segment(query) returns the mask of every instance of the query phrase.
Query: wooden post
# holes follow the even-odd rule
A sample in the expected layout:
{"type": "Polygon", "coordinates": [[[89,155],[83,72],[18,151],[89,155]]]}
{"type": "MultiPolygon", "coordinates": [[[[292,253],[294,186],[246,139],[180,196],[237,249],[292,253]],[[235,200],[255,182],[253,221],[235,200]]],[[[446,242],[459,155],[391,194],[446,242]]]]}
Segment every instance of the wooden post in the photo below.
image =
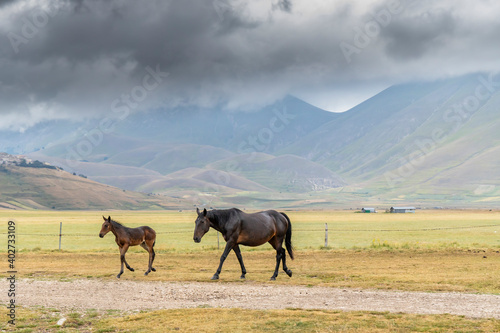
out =
{"type": "Polygon", "coordinates": [[[328,247],[328,225],[329,224],[325,223],[325,248],[328,247]]]}
{"type": "Polygon", "coordinates": [[[60,226],[59,241],[59,250],[61,250],[61,245],[62,229],[62,222],[60,222],[60,226]]]}

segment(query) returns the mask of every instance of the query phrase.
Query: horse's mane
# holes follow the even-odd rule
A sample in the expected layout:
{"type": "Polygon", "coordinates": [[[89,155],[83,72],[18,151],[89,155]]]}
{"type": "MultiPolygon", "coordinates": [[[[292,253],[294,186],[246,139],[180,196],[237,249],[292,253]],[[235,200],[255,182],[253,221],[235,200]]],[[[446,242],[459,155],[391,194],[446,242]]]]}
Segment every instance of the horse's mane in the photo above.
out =
{"type": "Polygon", "coordinates": [[[220,225],[219,221],[220,222],[225,222],[229,220],[232,214],[234,214],[236,211],[238,214],[242,212],[240,209],[236,208],[230,208],[232,209],[218,210],[212,210],[207,213],[207,215],[209,219],[214,221],[215,224],[220,225]]]}
{"type": "Polygon", "coordinates": [[[125,227],[124,225],[119,222],[112,219],[110,220],[114,228],[121,228],[125,227]]]}

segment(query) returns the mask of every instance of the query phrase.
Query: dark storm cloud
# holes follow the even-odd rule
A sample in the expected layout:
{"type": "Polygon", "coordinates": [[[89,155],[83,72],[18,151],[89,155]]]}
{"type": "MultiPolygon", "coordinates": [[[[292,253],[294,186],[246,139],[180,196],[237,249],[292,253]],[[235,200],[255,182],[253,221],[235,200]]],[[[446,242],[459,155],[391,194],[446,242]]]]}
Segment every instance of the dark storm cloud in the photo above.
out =
{"type": "Polygon", "coordinates": [[[386,50],[388,54],[395,59],[402,60],[414,58],[418,58],[427,53],[440,48],[455,36],[458,23],[456,18],[451,11],[437,10],[404,15],[403,17],[395,19],[393,24],[382,32],[382,38],[386,40],[387,44],[386,50]]]}
{"type": "Polygon", "coordinates": [[[292,2],[289,0],[279,0],[277,6],[280,9],[286,12],[290,13],[292,9],[292,2]]]}
{"type": "Polygon", "coordinates": [[[319,1],[263,0],[117,1],[80,0],[76,1],[0,1],[0,127],[27,127],[42,119],[108,114],[125,103],[133,110],[189,105],[204,107],[218,106],[249,109],[273,102],[287,94],[294,94],[314,102],[333,105],[349,90],[352,95],[399,82],[408,78],[424,78],[497,68],[499,56],[496,12],[500,6],[484,0],[470,5],[465,1],[417,1],[377,0],[358,2],[343,0],[332,2],[319,1]]]}

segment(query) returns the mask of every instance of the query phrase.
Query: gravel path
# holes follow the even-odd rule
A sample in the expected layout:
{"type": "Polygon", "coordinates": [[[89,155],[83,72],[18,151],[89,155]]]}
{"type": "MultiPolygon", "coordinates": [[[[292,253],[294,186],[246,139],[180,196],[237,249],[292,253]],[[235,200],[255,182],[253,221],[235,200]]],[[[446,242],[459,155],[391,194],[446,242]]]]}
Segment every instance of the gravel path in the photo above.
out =
{"type": "MultiPolygon", "coordinates": [[[[295,308],[310,309],[384,311],[421,314],[440,314],[447,313],[471,317],[494,318],[500,319],[500,296],[456,293],[434,293],[341,289],[335,288],[253,284],[247,283],[150,282],[79,280],[68,282],[23,279],[17,281],[16,292],[16,304],[23,306],[41,306],[68,310],[73,309],[77,310],[94,309],[102,310],[111,309],[127,311],[184,308],[190,308],[202,306],[233,308],[262,309],[274,309],[295,308]]],[[[7,293],[0,293],[0,301],[5,304],[7,300],[7,293]]]]}

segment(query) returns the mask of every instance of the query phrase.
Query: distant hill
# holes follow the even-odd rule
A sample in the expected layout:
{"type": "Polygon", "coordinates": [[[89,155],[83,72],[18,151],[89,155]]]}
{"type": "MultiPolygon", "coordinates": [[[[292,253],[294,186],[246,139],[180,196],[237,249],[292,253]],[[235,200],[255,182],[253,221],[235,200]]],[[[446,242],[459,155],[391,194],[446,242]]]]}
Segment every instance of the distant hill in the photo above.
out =
{"type": "Polygon", "coordinates": [[[72,209],[148,209],[171,208],[175,207],[162,198],[150,197],[144,194],[122,190],[111,186],[98,183],[80,176],[74,175],[59,169],[27,167],[23,167],[12,165],[0,165],[0,208],[17,209],[57,209],[61,210],[72,209]]]}

